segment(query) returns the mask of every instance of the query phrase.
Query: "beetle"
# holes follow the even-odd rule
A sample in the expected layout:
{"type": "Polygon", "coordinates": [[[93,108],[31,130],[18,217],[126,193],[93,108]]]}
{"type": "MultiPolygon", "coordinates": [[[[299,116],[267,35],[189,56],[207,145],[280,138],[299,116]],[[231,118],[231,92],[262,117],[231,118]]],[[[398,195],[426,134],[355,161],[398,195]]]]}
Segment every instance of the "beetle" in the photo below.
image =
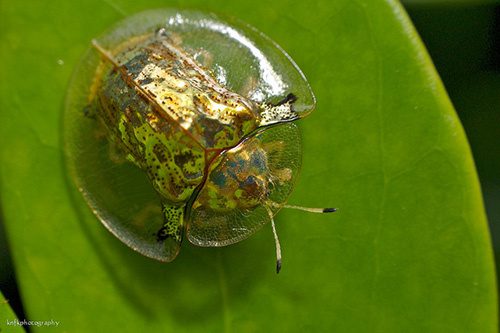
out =
{"type": "MultiPolygon", "coordinates": [[[[309,208],[287,205],[286,201],[293,188],[301,164],[300,135],[294,122],[309,113],[314,106],[314,97],[301,72],[282,49],[277,49],[298,73],[298,77],[304,81],[311,104],[306,112],[295,104],[302,98],[293,91],[283,91],[290,85],[282,84],[281,90],[273,92],[274,96],[265,100],[262,92],[273,88],[269,81],[248,80],[235,92],[220,74],[224,73],[223,60],[214,66],[213,54],[204,47],[195,49],[184,46],[184,37],[190,38],[190,33],[185,33],[185,26],[194,25],[194,34],[200,34],[199,30],[220,31],[220,22],[199,13],[179,12],[161,14],[168,23],[151,27],[105,46],[98,39],[92,40],[92,48],[98,55],[97,65],[90,83],[85,108],[86,117],[97,120],[111,146],[146,175],[161,204],[162,223],[141,233],[140,238],[162,249],[159,257],[137,245],[136,241],[126,243],[143,254],[165,261],[172,261],[177,255],[185,235],[192,244],[203,246],[225,246],[245,239],[267,222],[271,222],[276,247],[277,273],[281,267],[281,249],[273,218],[280,208],[285,207],[323,213],[336,211],[332,208],[309,208]]],[[[99,214],[104,224],[122,240],[131,236],[99,214]]],[[[263,68],[269,65],[262,61],[263,54],[254,45],[250,50],[261,63],[263,68]]],[[[244,45],[249,39],[242,38],[236,40],[244,45]]],[[[223,23],[224,29],[239,31],[223,23]]]]}

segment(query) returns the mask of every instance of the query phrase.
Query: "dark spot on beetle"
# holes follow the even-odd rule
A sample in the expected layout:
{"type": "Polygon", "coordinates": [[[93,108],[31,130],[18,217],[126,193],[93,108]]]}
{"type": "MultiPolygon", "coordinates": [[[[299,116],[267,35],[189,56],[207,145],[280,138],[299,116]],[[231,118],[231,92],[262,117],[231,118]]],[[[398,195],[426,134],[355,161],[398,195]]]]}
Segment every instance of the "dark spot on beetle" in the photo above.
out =
{"type": "Polygon", "coordinates": [[[96,119],[95,107],[94,109],[94,107],[90,105],[86,105],[83,109],[83,113],[85,117],[92,119],[96,119]]]}
{"type": "MultiPolygon", "coordinates": [[[[139,84],[141,85],[145,85],[150,83],[153,82],[153,79],[149,77],[150,78],[146,78],[138,81],[139,84]]],[[[147,90],[148,92],[150,91],[148,90],[147,90]]]]}
{"type": "Polygon", "coordinates": [[[166,226],[165,226],[161,228],[160,228],[156,234],[157,240],[158,242],[162,242],[166,240],[166,239],[170,237],[168,230],[166,226]]]}

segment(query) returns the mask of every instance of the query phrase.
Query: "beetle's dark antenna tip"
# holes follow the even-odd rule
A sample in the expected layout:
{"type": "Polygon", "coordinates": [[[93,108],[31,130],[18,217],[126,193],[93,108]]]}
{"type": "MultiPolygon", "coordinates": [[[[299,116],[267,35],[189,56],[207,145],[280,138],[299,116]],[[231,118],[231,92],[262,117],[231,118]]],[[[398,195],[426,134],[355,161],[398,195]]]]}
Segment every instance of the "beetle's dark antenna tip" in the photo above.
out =
{"type": "Polygon", "coordinates": [[[281,259],[278,259],[276,263],[276,272],[278,275],[281,269],[281,265],[282,263],[281,259]]]}
{"type": "Polygon", "coordinates": [[[323,213],[329,213],[336,212],[337,210],[337,208],[324,208],[323,211],[323,213]]]}

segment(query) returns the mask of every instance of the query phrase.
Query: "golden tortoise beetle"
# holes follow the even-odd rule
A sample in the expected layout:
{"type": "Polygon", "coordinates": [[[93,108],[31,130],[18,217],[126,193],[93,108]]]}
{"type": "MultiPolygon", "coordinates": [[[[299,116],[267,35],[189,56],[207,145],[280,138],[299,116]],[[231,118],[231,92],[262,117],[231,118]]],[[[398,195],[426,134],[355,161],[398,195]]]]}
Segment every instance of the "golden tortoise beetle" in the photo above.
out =
{"type": "Polygon", "coordinates": [[[300,168],[301,154],[300,135],[294,121],[308,115],[315,107],[314,96],[302,72],[281,48],[254,28],[236,21],[228,23],[211,14],[190,11],[156,10],[137,14],[119,23],[103,36],[92,41],[92,46],[75,72],[68,93],[64,118],[64,134],[66,157],[69,173],[93,211],[108,229],[130,247],[146,256],[162,261],[172,261],[177,255],[184,235],[196,246],[223,246],[235,243],[248,237],[270,220],[276,242],[277,272],[281,265],[281,253],[273,218],[281,207],[296,208],[313,212],[333,212],[332,208],[319,209],[285,205],[300,168]]]}

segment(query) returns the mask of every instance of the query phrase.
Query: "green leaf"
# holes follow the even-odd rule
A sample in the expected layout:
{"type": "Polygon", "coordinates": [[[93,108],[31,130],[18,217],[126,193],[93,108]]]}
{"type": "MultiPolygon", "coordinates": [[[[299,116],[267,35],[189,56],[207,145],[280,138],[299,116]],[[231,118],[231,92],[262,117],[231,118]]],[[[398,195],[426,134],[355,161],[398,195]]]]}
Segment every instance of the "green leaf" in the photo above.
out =
{"type": "Polygon", "coordinates": [[[283,248],[283,271],[277,276],[274,272],[274,245],[270,225],[248,240],[226,248],[198,248],[185,243],[178,258],[172,264],[157,263],[130,250],[106,231],[67,181],[62,157],[60,127],[65,90],[71,73],[90,40],[126,14],[167,5],[161,1],[90,0],[85,2],[49,1],[0,2],[0,52],[0,191],[4,218],[24,304],[29,319],[61,321],[60,330],[73,332],[112,331],[240,331],[435,332],[496,332],[497,312],[493,259],[479,185],[467,141],[449,99],[417,35],[401,7],[393,1],[348,0],[307,2],[265,1],[219,3],[215,1],[188,0],[169,3],[172,7],[193,8],[235,16],[257,27],[285,48],[307,76],[319,101],[316,112],[299,123],[303,133],[304,155],[302,175],[289,203],[314,206],[337,206],[340,212],[330,215],[317,215],[285,210],[278,215],[277,226],[283,248]]]}
{"type": "Polygon", "coordinates": [[[11,308],[7,299],[6,300],[1,292],[0,295],[0,332],[24,332],[23,328],[17,325],[18,319],[15,314],[11,308]]]}

